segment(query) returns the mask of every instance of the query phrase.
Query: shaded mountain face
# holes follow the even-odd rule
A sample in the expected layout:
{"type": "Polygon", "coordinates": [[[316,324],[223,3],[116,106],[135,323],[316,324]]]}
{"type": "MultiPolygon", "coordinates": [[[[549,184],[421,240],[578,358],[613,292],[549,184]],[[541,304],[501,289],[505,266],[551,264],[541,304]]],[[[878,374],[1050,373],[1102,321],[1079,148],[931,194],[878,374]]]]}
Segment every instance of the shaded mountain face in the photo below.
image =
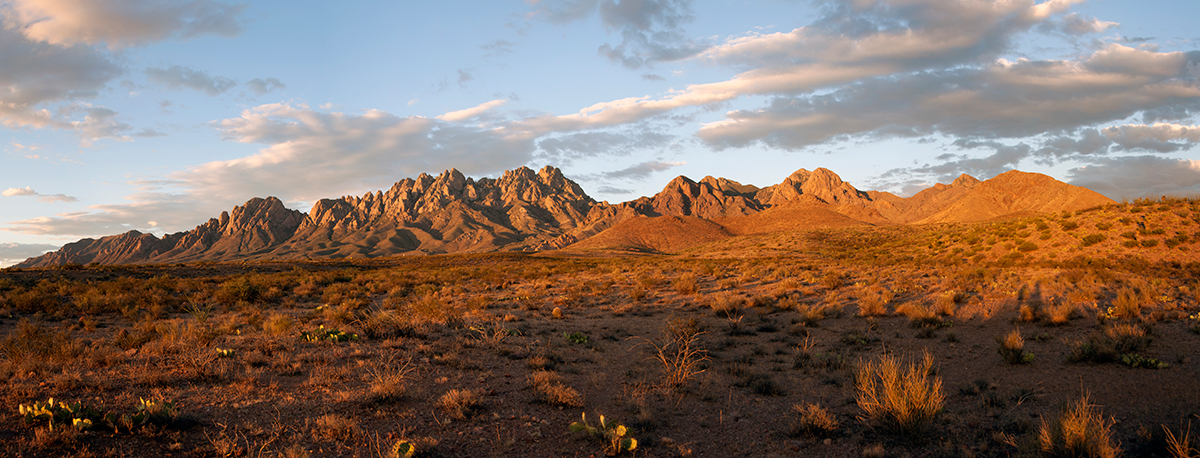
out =
{"type": "Polygon", "coordinates": [[[1072,211],[1113,202],[1087,189],[1071,186],[1044,175],[1012,171],[983,182],[964,174],[949,185],[938,184],[906,199],[886,192],[860,191],[827,169],[798,170],[781,183],[763,188],[709,176],[697,182],[680,175],[656,195],[618,204],[598,203],[556,168],[548,166],[536,172],[524,167],[508,171],[498,178],[471,179],[452,169],[435,177],[425,174],[400,181],[385,191],[316,201],[308,214],[285,208],[278,198],[255,198],[189,231],[159,237],[134,231],[98,239],[84,239],[18,265],[22,267],[42,267],[72,263],[87,264],[170,263],[203,261],[286,260],[468,252],[553,250],[596,237],[579,248],[602,249],[609,244],[636,246],[639,251],[670,250],[694,246],[699,233],[705,241],[738,235],[819,227],[980,221],[1030,213],[1072,211]],[[644,218],[672,217],[661,224],[644,218]]]}

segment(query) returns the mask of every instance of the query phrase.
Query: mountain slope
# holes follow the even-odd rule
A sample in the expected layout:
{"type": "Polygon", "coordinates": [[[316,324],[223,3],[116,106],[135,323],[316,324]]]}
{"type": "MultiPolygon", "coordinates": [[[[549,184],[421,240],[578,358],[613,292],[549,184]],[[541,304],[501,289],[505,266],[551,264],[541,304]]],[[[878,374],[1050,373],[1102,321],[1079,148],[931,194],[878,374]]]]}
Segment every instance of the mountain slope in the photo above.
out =
{"type": "Polygon", "coordinates": [[[316,201],[308,214],[285,208],[279,198],[255,198],[189,231],[159,237],[134,231],[98,239],[84,239],[18,265],[22,267],[41,267],[73,263],[109,264],[308,259],[470,252],[554,250],[576,245],[576,249],[673,253],[710,241],[742,235],[836,227],[980,221],[1027,214],[1077,210],[1113,202],[1094,192],[1060,182],[1048,176],[1012,171],[983,182],[964,174],[948,185],[938,184],[906,199],[886,192],[860,191],[828,169],[798,170],[781,183],[762,188],[722,178],[706,177],[698,182],[680,175],[655,195],[617,204],[595,201],[556,168],[547,166],[536,172],[524,167],[508,171],[498,178],[469,179],[453,168],[435,177],[425,174],[399,181],[385,191],[316,201]]]}

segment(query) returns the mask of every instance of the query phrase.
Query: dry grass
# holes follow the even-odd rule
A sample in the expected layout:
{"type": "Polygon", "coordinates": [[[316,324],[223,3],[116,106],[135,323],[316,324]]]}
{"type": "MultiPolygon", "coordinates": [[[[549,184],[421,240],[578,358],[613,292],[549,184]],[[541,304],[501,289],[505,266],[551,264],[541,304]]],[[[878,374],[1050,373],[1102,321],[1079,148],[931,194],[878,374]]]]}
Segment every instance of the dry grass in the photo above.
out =
{"type": "Polygon", "coordinates": [[[887,355],[863,363],[856,372],[856,401],[863,413],[863,419],[888,426],[904,434],[914,434],[924,429],[942,409],[945,399],[941,390],[942,384],[941,379],[933,375],[933,357],[925,351],[921,362],[904,365],[895,357],[887,355]]]}
{"type": "Polygon", "coordinates": [[[437,407],[446,413],[452,418],[462,420],[470,416],[474,411],[480,407],[480,394],[471,390],[452,389],[440,397],[436,403],[437,407]]]}
{"type": "Polygon", "coordinates": [[[710,308],[719,316],[727,318],[731,318],[740,314],[742,308],[746,302],[744,297],[733,292],[725,291],[719,291],[708,296],[708,303],[710,308]]]}
{"type": "Polygon", "coordinates": [[[1024,340],[1018,329],[1014,329],[1002,339],[998,339],[1000,343],[999,352],[1005,362],[1009,364],[1023,364],[1032,362],[1034,358],[1033,354],[1024,350],[1024,340]]]}
{"type": "Polygon", "coordinates": [[[1181,437],[1177,437],[1171,429],[1164,425],[1162,427],[1164,432],[1167,445],[1167,450],[1172,458],[1191,458],[1200,457],[1200,450],[1196,449],[1191,446],[1190,428],[1191,425],[1190,420],[1181,437]]]}
{"type": "Polygon", "coordinates": [[[337,414],[325,414],[311,421],[311,429],[313,437],[318,440],[344,442],[352,440],[362,433],[357,420],[337,414]]]}
{"type": "Polygon", "coordinates": [[[840,425],[835,416],[824,408],[817,404],[809,403],[792,405],[792,409],[797,415],[792,424],[791,429],[791,435],[797,435],[827,436],[836,432],[840,425]]]}
{"type": "Polygon", "coordinates": [[[542,395],[545,402],[551,405],[555,405],[569,407],[583,407],[583,401],[582,397],[578,391],[566,385],[561,376],[556,372],[545,370],[536,370],[529,375],[527,380],[529,385],[542,395]]]}
{"type": "Polygon", "coordinates": [[[1080,400],[1066,408],[1055,421],[1047,424],[1044,419],[1038,433],[1038,440],[1041,451],[1052,456],[1069,457],[1115,458],[1122,453],[1119,444],[1113,441],[1111,428],[1114,422],[1110,419],[1106,421],[1095,406],[1090,404],[1088,396],[1084,395],[1080,400]]]}

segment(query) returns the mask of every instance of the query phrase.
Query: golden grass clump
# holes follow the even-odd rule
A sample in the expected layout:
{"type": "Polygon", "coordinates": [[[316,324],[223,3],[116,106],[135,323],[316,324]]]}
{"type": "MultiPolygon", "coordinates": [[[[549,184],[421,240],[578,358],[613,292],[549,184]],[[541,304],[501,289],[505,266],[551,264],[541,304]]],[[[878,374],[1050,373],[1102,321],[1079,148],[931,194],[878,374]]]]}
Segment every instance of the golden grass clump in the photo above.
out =
{"type": "Polygon", "coordinates": [[[527,379],[528,383],[538,392],[542,394],[546,403],[553,405],[572,407],[583,407],[583,402],[582,397],[578,391],[566,385],[561,376],[556,372],[545,370],[538,370],[531,373],[527,379]]]}
{"type": "Polygon", "coordinates": [[[1009,364],[1023,364],[1033,362],[1034,356],[1032,353],[1024,350],[1024,340],[1018,329],[1015,329],[1002,339],[998,339],[1000,343],[999,352],[1005,362],[1009,364]]]}
{"type": "Polygon", "coordinates": [[[295,324],[295,320],[291,316],[277,312],[270,312],[263,322],[263,330],[270,335],[279,337],[292,334],[295,324]]]}
{"type": "Polygon", "coordinates": [[[742,308],[745,304],[745,298],[738,294],[728,291],[721,291],[709,295],[708,302],[711,309],[719,316],[731,318],[739,314],[742,308]]]}
{"type": "Polygon", "coordinates": [[[858,301],[859,309],[858,315],[861,317],[887,316],[887,303],[881,295],[868,293],[858,301]]]}
{"type": "Polygon", "coordinates": [[[1114,458],[1122,453],[1119,444],[1114,442],[1111,429],[1113,420],[1106,421],[1095,407],[1089,403],[1088,395],[1084,395],[1080,400],[1066,408],[1055,421],[1047,424],[1044,419],[1038,434],[1038,441],[1042,452],[1055,456],[1076,457],[1114,458]]]}
{"type": "Polygon", "coordinates": [[[445,412],[452,418],[460,420],[466,419],[475,410],[480,407],[480,394],[471,390],[466,390],[452,389],[440,397],[437,402],[437,407],[445,412]]]}
{"type": "Polygon", "coordinates": [[[347,417],[335,414],[326,414],[312,421],[311,426],[313,437],[318,440],[334,441],[343,442],[348,441],[361,434],[357,420],[347,417]]]}
{"type": "Polygon", "coordinates": [[[817,404],[809,403],[792,405],[792,409],[797,415],[791,426],[791,435],[795,436],[804,435],[820,436],[833,434],[840,426],[840,424],[834,415],[824,408],[817,404]]]}
{"type": "Polygon", "coordinates": [[[935,326],[941,323],[941,318],[937,315],[933,309],[919,302],[907,302],[896,307],[896,312],[909,318],[910,325],[914,327],[935,326]]]}
{"type": "Polygon", "coordinates": [[[690,272],[680,275],[672,284],[673,288],[678,294],[685,295],[689,295],[696,294],[699,289],[699,279],[696,274],[690,272]]]}
{"type": "Polygon", "coordinates": [[[933,375],[933,358],[926,350],[921,361],[902,366],[902,362],[889,354],[863,363],[856,372],[856,401],[863,413],[863,419],[887,425],[902,433],[911,434],[920,432],[941,411],[945,401],[941,379],[933,375]]]}

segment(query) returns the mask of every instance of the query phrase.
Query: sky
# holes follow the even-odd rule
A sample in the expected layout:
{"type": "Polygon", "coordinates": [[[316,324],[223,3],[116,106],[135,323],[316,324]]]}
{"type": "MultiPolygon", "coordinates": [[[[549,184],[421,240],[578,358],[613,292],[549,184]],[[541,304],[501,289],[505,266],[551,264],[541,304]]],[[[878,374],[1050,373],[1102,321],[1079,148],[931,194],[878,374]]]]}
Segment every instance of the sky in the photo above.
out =
{"type": "Polygon", "coordinates": [[[595,199],[621,202],[656,193],[675,176],[719,176],[759,186],[777,184],[797,169],[829,168],[860,189],[908,194],[966,173],[983,180],[1013,169],[1046,174],[1118,200],[1161,195],[1200,195],[1200,2],[1193,0],[1126,1],[1108,0],[720,0],[330,1],[112,0],[0,0],[0,267],[73,241],[136,230],[161,235],[190,229],[254,197],[278,196],[289,207],[306,212],[316,200],[384,190],[400,179],[455,168],[470,177],[495,177],[512,168],[557,166],[595,199]]]}

